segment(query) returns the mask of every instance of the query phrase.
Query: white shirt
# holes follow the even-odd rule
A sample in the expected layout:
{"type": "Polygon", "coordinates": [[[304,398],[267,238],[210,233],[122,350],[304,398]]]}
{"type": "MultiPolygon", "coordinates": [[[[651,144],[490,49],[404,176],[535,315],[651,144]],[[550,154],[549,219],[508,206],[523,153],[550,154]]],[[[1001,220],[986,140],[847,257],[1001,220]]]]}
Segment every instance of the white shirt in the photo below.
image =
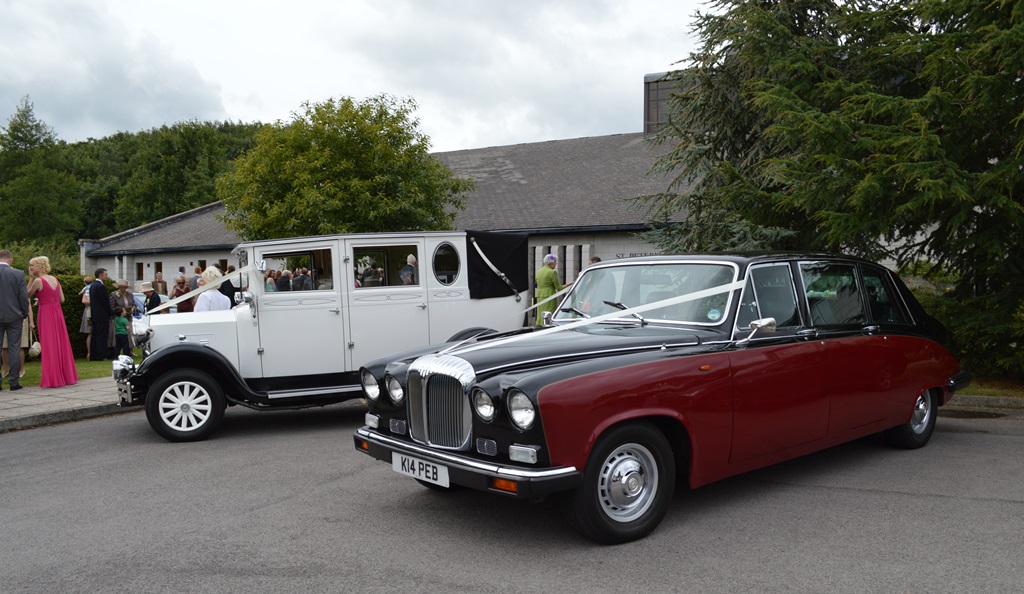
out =
{"type": "Polygon", "coordinates": [[[231,309],[231,302],[229,298],[215,289],[211,289],[204,292],[198,296],[193,312],[223,310],[227,310],[231,309]]]}

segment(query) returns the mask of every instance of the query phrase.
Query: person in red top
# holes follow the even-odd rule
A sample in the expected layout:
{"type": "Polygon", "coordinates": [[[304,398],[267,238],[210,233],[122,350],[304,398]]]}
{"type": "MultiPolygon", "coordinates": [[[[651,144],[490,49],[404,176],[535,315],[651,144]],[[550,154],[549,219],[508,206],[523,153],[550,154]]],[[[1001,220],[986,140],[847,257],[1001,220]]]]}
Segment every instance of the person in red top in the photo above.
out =
{"type": "MultiPolygon", "coordinates": [[[[183,275],[180,275],[175,278],[175,282],[172,288],[169,296],[172,300],[182,296],[191,291],[191,288],[183,275]]],[[[177,303],[177,313],[192,312],[193,310],[193,303],[192,299],[185,299],[177,303]]]]}

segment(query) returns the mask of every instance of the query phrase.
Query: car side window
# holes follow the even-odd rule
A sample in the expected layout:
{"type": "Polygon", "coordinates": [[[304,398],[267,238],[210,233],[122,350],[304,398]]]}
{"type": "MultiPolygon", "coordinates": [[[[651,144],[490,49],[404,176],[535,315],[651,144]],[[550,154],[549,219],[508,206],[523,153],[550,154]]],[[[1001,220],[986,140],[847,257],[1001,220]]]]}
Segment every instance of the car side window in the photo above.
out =
{"type": "Polygon", "coordinates": [[[418,257],[418,248],[414,245],[396,245],[392,246],[377,246],[357,247],[353,248],[352,258],[355,263],[353,271],[356,278],[356,288],[361,289],[387,286],[420,285],[420,279],[418,257]]]}
{"type": "Polygon", "coordinates": [[[855,267],[851,264],[820,262],[802,262],[800,268],[805,290],[805,296],[813,325],[843,325],[863,323],[867,320],[862,297],[863,292],[858,282],[855,267]]]}
{"type": "Polygon", "coordinates": [[[449,286],[455,282],[458,277],[460,266],[460,260],[457,249],[451,244],[446,242],[439,245],[434,251],[432,265],[435,278],[441,285],[449,286]]]}
{"type": "Polygon", "coordinates": [[[863,277],[871,319],[875,322],[884,323],[907,324],[907,319],[898,303],[893,299],[894,295],[882,272],[876,269],[865,267],[863,271],[863,277]]]}
{"type": "Polygon", "coordinates": [[[306,249],[263,253],[261,258],[265,260],[267,267],[273,274],[266,277],[266,290],[271,292],[282,291],[305,291],[328,290],[333,288],[333,263],[331,250],[324,248],[306,249]]]}
{"type": "Polygon", "coordinates": [[[756,319],[773,317],[778,327],[798,326],[800,321],[793,281],[789,266],[786,262],[752,267],[748,273],[748,281],[742,297],[737,323],[737,329],[748,329],[750,322],[756,319]]]}

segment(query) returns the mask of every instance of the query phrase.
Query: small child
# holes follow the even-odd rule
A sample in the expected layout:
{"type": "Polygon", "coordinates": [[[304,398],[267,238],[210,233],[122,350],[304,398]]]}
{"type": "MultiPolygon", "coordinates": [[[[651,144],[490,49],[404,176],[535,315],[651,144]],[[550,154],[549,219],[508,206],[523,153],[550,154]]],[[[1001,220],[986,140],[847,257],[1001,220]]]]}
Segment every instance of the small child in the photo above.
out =
{"type": "Polygon", "coordinates": [[[132,357],[128,334],[129,321],[126,315],[126,310],[122,307],[116,307],[114,310],[115,317],[114,322],[115,344],[115,356],[122,354],[132,357]]]}

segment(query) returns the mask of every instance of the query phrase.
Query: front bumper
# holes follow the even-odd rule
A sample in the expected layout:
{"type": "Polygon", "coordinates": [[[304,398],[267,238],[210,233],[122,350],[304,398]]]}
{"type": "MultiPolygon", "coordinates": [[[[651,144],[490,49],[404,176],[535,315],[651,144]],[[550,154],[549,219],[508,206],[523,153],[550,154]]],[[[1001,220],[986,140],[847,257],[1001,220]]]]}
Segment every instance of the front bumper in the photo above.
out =
{"type": "Polygon", "coordinates": [[[137,390],[133,390],[131,381],[135,373],[136,368],[133,360],[125,355],[115,360],[112,365],[112,374],[113,378],[116,382],[119,400],[119,406],[136,406],[142,404],[144,394],[137,390]]]}
{"type": "Polygon", "coordinates": [[[576,488],[581,483],[581,473],[574,467],[561,467],[534,469],[482,461],[446,451],[442,451],[396,439],[364,426],[356,431],[353,436],[356,449],[379,460],[391,463],[395,452],[415,457],[447,468],[451,483],[478,490],[487,491],[523,498],[535,498],[576,488]],[[514,493],[493,487],[496,479],[514,482],[517,488],[514,493]]]}

